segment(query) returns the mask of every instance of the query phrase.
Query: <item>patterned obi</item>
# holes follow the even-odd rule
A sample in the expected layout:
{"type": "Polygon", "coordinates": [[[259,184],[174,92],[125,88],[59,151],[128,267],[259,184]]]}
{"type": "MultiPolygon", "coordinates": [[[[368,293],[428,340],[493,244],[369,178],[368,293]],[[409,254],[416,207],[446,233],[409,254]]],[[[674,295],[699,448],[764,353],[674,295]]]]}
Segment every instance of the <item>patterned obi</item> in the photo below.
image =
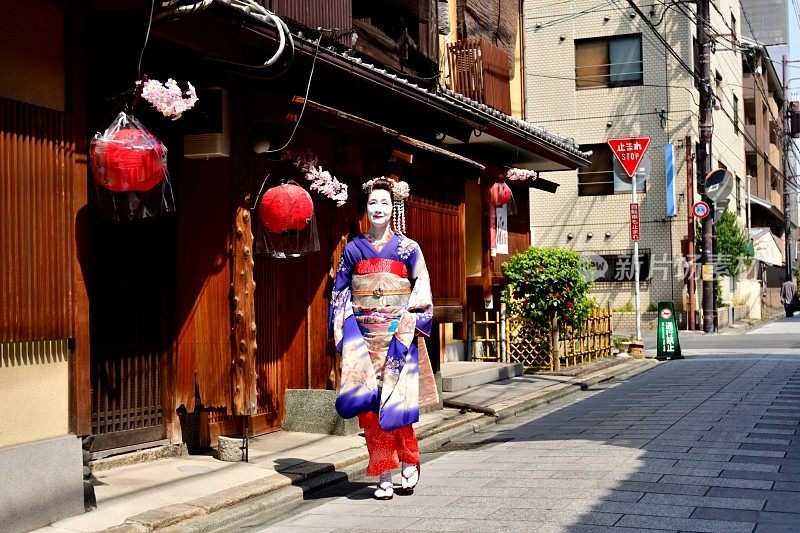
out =
{"type": "Polygon", "coordinates": [[[397,327],[398,321],[407,308],[412,289],[406,265],[402,262],[389,259],[375,258],[360,261],[356,264],[351,284],[353,312],[362,334],[367,344],[373,364],[378,372],[382,368],[388,346],[397,327]]]}

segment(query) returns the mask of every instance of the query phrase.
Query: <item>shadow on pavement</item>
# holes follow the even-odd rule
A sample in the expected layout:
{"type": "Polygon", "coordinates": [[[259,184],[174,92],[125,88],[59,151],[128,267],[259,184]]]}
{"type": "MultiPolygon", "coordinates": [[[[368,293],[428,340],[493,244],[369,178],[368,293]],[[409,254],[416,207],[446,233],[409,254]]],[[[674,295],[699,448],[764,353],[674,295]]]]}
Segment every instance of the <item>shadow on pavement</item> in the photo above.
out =
{"type": "MultiPolygon", "coordinates": [[[[414,495],[370,510],[369,520],[425,518],[407,527],[446,531],[614,531],[650,529],[673,531],[796,531],[800,520],[800,440],[796,439],[800,416],[800,359],[750,359],[731,357],[724,361],[693,359],[670,362],[620,384],[605,384],[590,390],[492,425],[423,456],[422,480],[414,495]]],[[[306,496],[306,500],[345,497],[352,501],[370,499],[374,482],[348,481],[306,496]]]]}

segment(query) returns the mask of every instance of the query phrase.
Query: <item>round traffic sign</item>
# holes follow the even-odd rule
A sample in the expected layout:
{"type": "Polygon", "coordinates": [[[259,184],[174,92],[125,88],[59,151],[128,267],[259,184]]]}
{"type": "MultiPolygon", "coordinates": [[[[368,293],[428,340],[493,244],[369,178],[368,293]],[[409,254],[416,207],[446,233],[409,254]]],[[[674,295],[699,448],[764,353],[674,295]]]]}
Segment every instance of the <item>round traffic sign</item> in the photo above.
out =
{"type": "Polygon", "coordinates": [[[669,320],[672,316],[672,312],[669,308],[665,308],[660,311],[660,315],[662,319],[667,320],[669,320]]]}
{"type": "Polygon", "coordinates": [[[728,197],[733,189],[734,182],[732,173],[726,169],[720,168],[712,171],[706,175],[702,185],[706,196],[713,202],[718,202],[728,197]]]}
{"type": "MultiPolygon", "coordinates": [[[[648,154],[644,154],[641,158],[636,169],[636,175],[637,183],[641,183],[647,180],[650,176],[652,172],[652,162],[648,154]]],[[[613,168],[616,178],[627,184],[632,184],[632,177],[628,176],[625,170],[616,158],[613,159],[613,168]]]]}
{"type": "Polygon", "coordinates": [[[706,202],[700,201],[694,204],[692,209],[695,216],[699,218],[703,218],[707,217],[710,211],[709,205],[706,202]]]}
{"type": "Polygon", "coordinates": [[[637,181],[643,181],[647,180],[650,176],[652,172],[652,163],[649,155],[645,153],[642,157],[637,167],[636,174],[637,181]]]}

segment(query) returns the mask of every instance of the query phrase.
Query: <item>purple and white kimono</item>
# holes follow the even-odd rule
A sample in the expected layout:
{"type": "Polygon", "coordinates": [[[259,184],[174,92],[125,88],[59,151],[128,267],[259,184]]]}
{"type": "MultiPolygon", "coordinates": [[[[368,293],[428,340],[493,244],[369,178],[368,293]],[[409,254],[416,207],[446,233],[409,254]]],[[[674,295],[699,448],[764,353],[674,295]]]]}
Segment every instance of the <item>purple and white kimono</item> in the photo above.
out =
{"type": "Polygon", "coordinates": [[[360,235],[345,246],[334,284],[330,310],[330,332],[342,357],[342,378],[335,409],[344,418],[350,418],[367,411],[378,413],[381,428],[390,431],[418,421],[420,408],[438,403],[438,394],[423,337],[430,335],[432,320],[432,299],[429,276],[419,244],[405,236],[395,234],[378,252],[364,235],[360,235]]]}

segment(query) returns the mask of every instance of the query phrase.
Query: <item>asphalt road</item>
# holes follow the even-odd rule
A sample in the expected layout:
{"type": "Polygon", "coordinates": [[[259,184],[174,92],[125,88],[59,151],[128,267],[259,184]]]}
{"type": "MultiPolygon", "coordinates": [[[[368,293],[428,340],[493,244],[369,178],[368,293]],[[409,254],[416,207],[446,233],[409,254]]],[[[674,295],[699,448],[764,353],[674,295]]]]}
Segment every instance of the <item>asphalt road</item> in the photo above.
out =
{"type": "Polygon", "coordinates": [[[683,360],[670,361],[625,382],[612,382],[491,426],[424,457],[420,484],[414,495],[379,501],[372,500],[373,479],[344,482],[295,502],[229,526],[223,531],[516,531],[559,532],[659,530],[672,531],[800,531],[800,318],[778,321],[744,334],[701,336],[681,339],[689,357],[683,360]]]}

